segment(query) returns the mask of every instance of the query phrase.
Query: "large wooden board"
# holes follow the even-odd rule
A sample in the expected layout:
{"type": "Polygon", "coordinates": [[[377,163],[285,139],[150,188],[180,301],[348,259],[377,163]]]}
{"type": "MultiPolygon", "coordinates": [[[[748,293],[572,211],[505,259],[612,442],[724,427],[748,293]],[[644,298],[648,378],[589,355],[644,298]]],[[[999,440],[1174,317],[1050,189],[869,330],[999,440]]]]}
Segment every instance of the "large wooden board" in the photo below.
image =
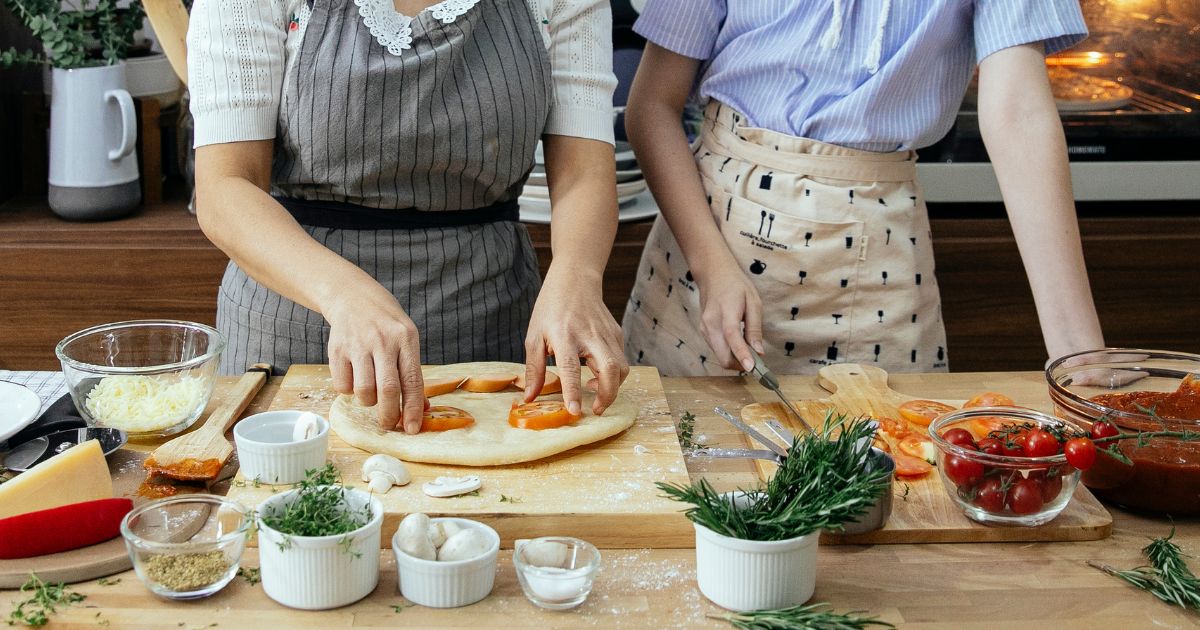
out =
{"type": "MultiPolygon", "coordinates": [[[[633,427],[618,436],[537,461],[501,467],[478,468],[407,463],[413,479],[409,486],[395,487],[380,497],[385,509],[382,544],[387,546],[402,517],[420,511],[433,516],[451,515],[482,520],[496,529],[507,548],[515,539],[549,535],[571,535],[607,548],[690,547],[695,543],[692,526],[680,513],[680,505],[661,497],[654,483],[660,481],[687,483],[689,479],[657,370],[645,367],[633,367],[619,394],[636,402],[640,412],[633,427]],[[420,489],[421,484],[439,476],[477,474],[484,480],[479,495],[441,499],[428,497],[420,489]]],[[[272,402],[271,409],[301,409],[327,416],[335,396],[326,366],[300,365],[291,367],[272,402]]],[[[329,455],[347,485],[362,487],[361,465],[370,454],[349,445],[331,433],[329,455]]],[[[255,506],[278,489],[265,485],[256,487],[238,475],[228,495],[248,506],[255,506]]]]}
{"type": "MultiPolygon", "coordinates": [[[[824,534],[821,542],[855,544],[957,542],[1071,541],[1102,539],[1112,534],[1112,516],[1081,483],[1065,510],[1051,522],[1038,527],[983,525],[967,518],[949,496],[936,470],[923,478],[910,481],[897,480],[894,489],[893,509],[887,525],[880,530],[857,535],[824,534]]],[[[818,385],[832,393],[826,398],[794,401],[798,411],[814,427],[821,426],[827,409],[880,418],[900,418],[897,406],[916,397],[893,391],[888,385],[888,373],[882,369],[854,364],[838,364],[820,369],[818,385]]],[[[756,403],[743,407],[741,417],[753,426],[765,429],[766,420],[774,418],[798,433],[804,429],[780,402],[772,403],[756,403]]],[[[774,471],[774,464],[756,459],[760,476],[766,480],[774,471]]],[[[942,400],[957,407],[963,400],[942,400]]]]}

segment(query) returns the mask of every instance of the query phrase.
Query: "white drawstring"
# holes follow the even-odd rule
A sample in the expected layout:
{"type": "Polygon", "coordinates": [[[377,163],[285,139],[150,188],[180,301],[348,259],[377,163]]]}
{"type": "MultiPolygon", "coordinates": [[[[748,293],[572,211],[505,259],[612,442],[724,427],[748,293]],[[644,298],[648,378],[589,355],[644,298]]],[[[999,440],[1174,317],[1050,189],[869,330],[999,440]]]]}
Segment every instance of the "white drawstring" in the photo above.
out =
{"type": "Polygon", "coordinates": [[[867,51],[864,66],[870,74],[875,74],[879,69],[882,51],[882,46],[885,33],[885,27],[889,16],[891,4],[891,0],[883,0],[881,11],[877,23],[876,31],[873,38],[870,43],[867,51]]]}
{"type": "MultiPolygon", "coordinates": [[[[882,0],[882,7],[878,18],[874,35],[868,46],[864,61],[864,67],[870,74],[875,74],[879,69],[882,53],[882,47],[891,7],[891,0],[882,0]]],[[[833,0],[833,8],[831,20],[820,41],[820,46],[827,50],[833,50],[839,47],[847,9],[845,5],[849,0],[833,0]]]]}
{"type": "Polygon", "coordinates": [[[843,0],[833,0],[833,12],[831,21],[821,40],[820,44],[824,49],[829,50],[835,49],[840,45],[841,33],[843,26],[843,15],[844,13],[843,0]]]}

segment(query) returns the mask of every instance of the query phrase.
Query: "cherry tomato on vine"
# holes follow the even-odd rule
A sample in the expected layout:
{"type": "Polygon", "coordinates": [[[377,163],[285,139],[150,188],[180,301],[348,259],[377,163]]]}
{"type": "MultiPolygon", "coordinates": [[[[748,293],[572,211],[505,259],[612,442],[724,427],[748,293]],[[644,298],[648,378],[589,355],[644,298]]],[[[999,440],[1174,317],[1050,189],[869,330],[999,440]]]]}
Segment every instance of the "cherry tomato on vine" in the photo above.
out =
{"type": "Polygon", "coordinates": [[[1064,446],[1064,451],[1067,462],[1072,466],[1082,471],[1090,468],[1095,463],[1096,455],[1096,447],[1093,441],[1088,438],[1081,437],[1071,439],[1066,442],[1064,446]]]}
{"type": "Polygon", "coordinates": [[[979,441],[977,445],[978,450],[985,453],[996,455],[1000,455],[1004,454],[1003,442],[995,438],[986,438],[979,441]]]}
{"type": "Polygon", "coordinates": [[[1054,455],[1059,452],[1059,441],[1050,433],[1041,429],[1032,429],[1026,436],[1024,442],[1024,454],[1028,457],[1045,457],[1054,455]]]}
{"type": "Polygon", "coordinates": [[[950,455],[945,458],[943,465],[947,477],[959,487],[970,487],[979,481],[984,476],[984,468],[983,464],[965,457],[950,455]]]}
{"type": "Polygon", "coordinates": [[[960,428],[952,428],[945,432],[942,437],[946,442],[974,450],[978,449],[973,435],[967,430],[960,428]]]}
{"type": "Polygon", "coordinates": [[[1007,498],[1008,492],[999,476],[991,476],[984,479],[976,488],[976,492],[973,504],[989,512],[998,513],[1003,511],[1007,498]]]}
{"type": "Polygon", "coordinates": [[[1101,439],[1115,436],[1119,434],[1119,430],[1115,425],[1110,422],[1104,421],[1099,421],[1092,424],[1091,431],[1090,430],[1092,440],[1099,440],[1101,439]]]}
{"type": "Polygon", "coordinates": [[[1038,481],[1030,478],[1024,478],[1016,481],[1009,493],[1008,505],[1012,512],[1019,515],[1033,514],[1040,510],[1044,504],[1041,487],[1038,481]]]}
{"type": "Polygon", "coordinates": [[[1000,440],[1002,454],[1006,456],[1015,457],[1020,457],[1025,455],[1024,446],[1024,434],[1019,433],[1006,436],[1006,437],[1000,440]]]}
{"type": "Polygon", "coordinates": [[[1055,468],[1031,471],[1028,474],[1028,478],[1037,482],[1043,502],[1048,503],[1058,497],[1062,490],[1063,483],[1062,476],[1062,471],[1056,467],[1055,468]]]}

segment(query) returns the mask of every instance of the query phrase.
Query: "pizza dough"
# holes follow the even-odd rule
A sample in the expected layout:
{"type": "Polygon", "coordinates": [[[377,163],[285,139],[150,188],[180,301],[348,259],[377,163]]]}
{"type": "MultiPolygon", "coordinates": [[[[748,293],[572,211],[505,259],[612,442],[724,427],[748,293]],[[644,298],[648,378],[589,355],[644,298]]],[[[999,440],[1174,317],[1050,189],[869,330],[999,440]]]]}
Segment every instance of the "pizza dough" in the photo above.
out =
{"type": "MultiPolygon", "coordinates": [[[[409,435],[400,431],[385,431],[379,428],[374,408],[359,405],[352,396],[342,395],[333,404],[330,413],[331,426],[341,439],[358,448],[374,453],[387,453],[404,461],[473,466],[494,466],[532,461],[553,455],[618,434],[633,425],[638,412],[636,405],[622,395],[600,416],[591,415],[590,411],[594,394],[584,389],[582,407],[586,414],[574,424],[552,429],[539,430],[515,429],[508,424],[508,415],[513,401],[522,399],[522,392],[512,389],[495,393],[471,393],[460,390],[432,398],[432,404],[453,406],[466,410],[474,416],[475,424],[463,429],[409,435]]],[[[490,362],[422,367],[425,378],[474,375],[509,371],[515,376],[525,370],[522,364],[490,362]]],[[[562,400],[561,394],[542,396],[539,400],[562,400]]],[[[582,377],[584,384],[592,375],[585,369],[582,377]]]]}

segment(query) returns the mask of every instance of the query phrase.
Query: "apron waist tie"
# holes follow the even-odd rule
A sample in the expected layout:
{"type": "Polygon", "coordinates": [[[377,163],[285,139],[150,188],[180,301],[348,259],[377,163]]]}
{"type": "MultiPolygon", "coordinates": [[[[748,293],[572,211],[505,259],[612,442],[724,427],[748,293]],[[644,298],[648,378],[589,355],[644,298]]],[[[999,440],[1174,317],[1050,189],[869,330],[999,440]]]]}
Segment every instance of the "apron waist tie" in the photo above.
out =
{"type": "Polygon", "coordinates": [[[345,202],[295,199],[296,198],[274,197],[302,226],[354,230],[403,230],[456,227],[504,221],[519,221],[519,206],[516,200],[498,202],[490,206],[473,209],[446,211],[420,211],[413,209],[378,209],[345,202]]]}

